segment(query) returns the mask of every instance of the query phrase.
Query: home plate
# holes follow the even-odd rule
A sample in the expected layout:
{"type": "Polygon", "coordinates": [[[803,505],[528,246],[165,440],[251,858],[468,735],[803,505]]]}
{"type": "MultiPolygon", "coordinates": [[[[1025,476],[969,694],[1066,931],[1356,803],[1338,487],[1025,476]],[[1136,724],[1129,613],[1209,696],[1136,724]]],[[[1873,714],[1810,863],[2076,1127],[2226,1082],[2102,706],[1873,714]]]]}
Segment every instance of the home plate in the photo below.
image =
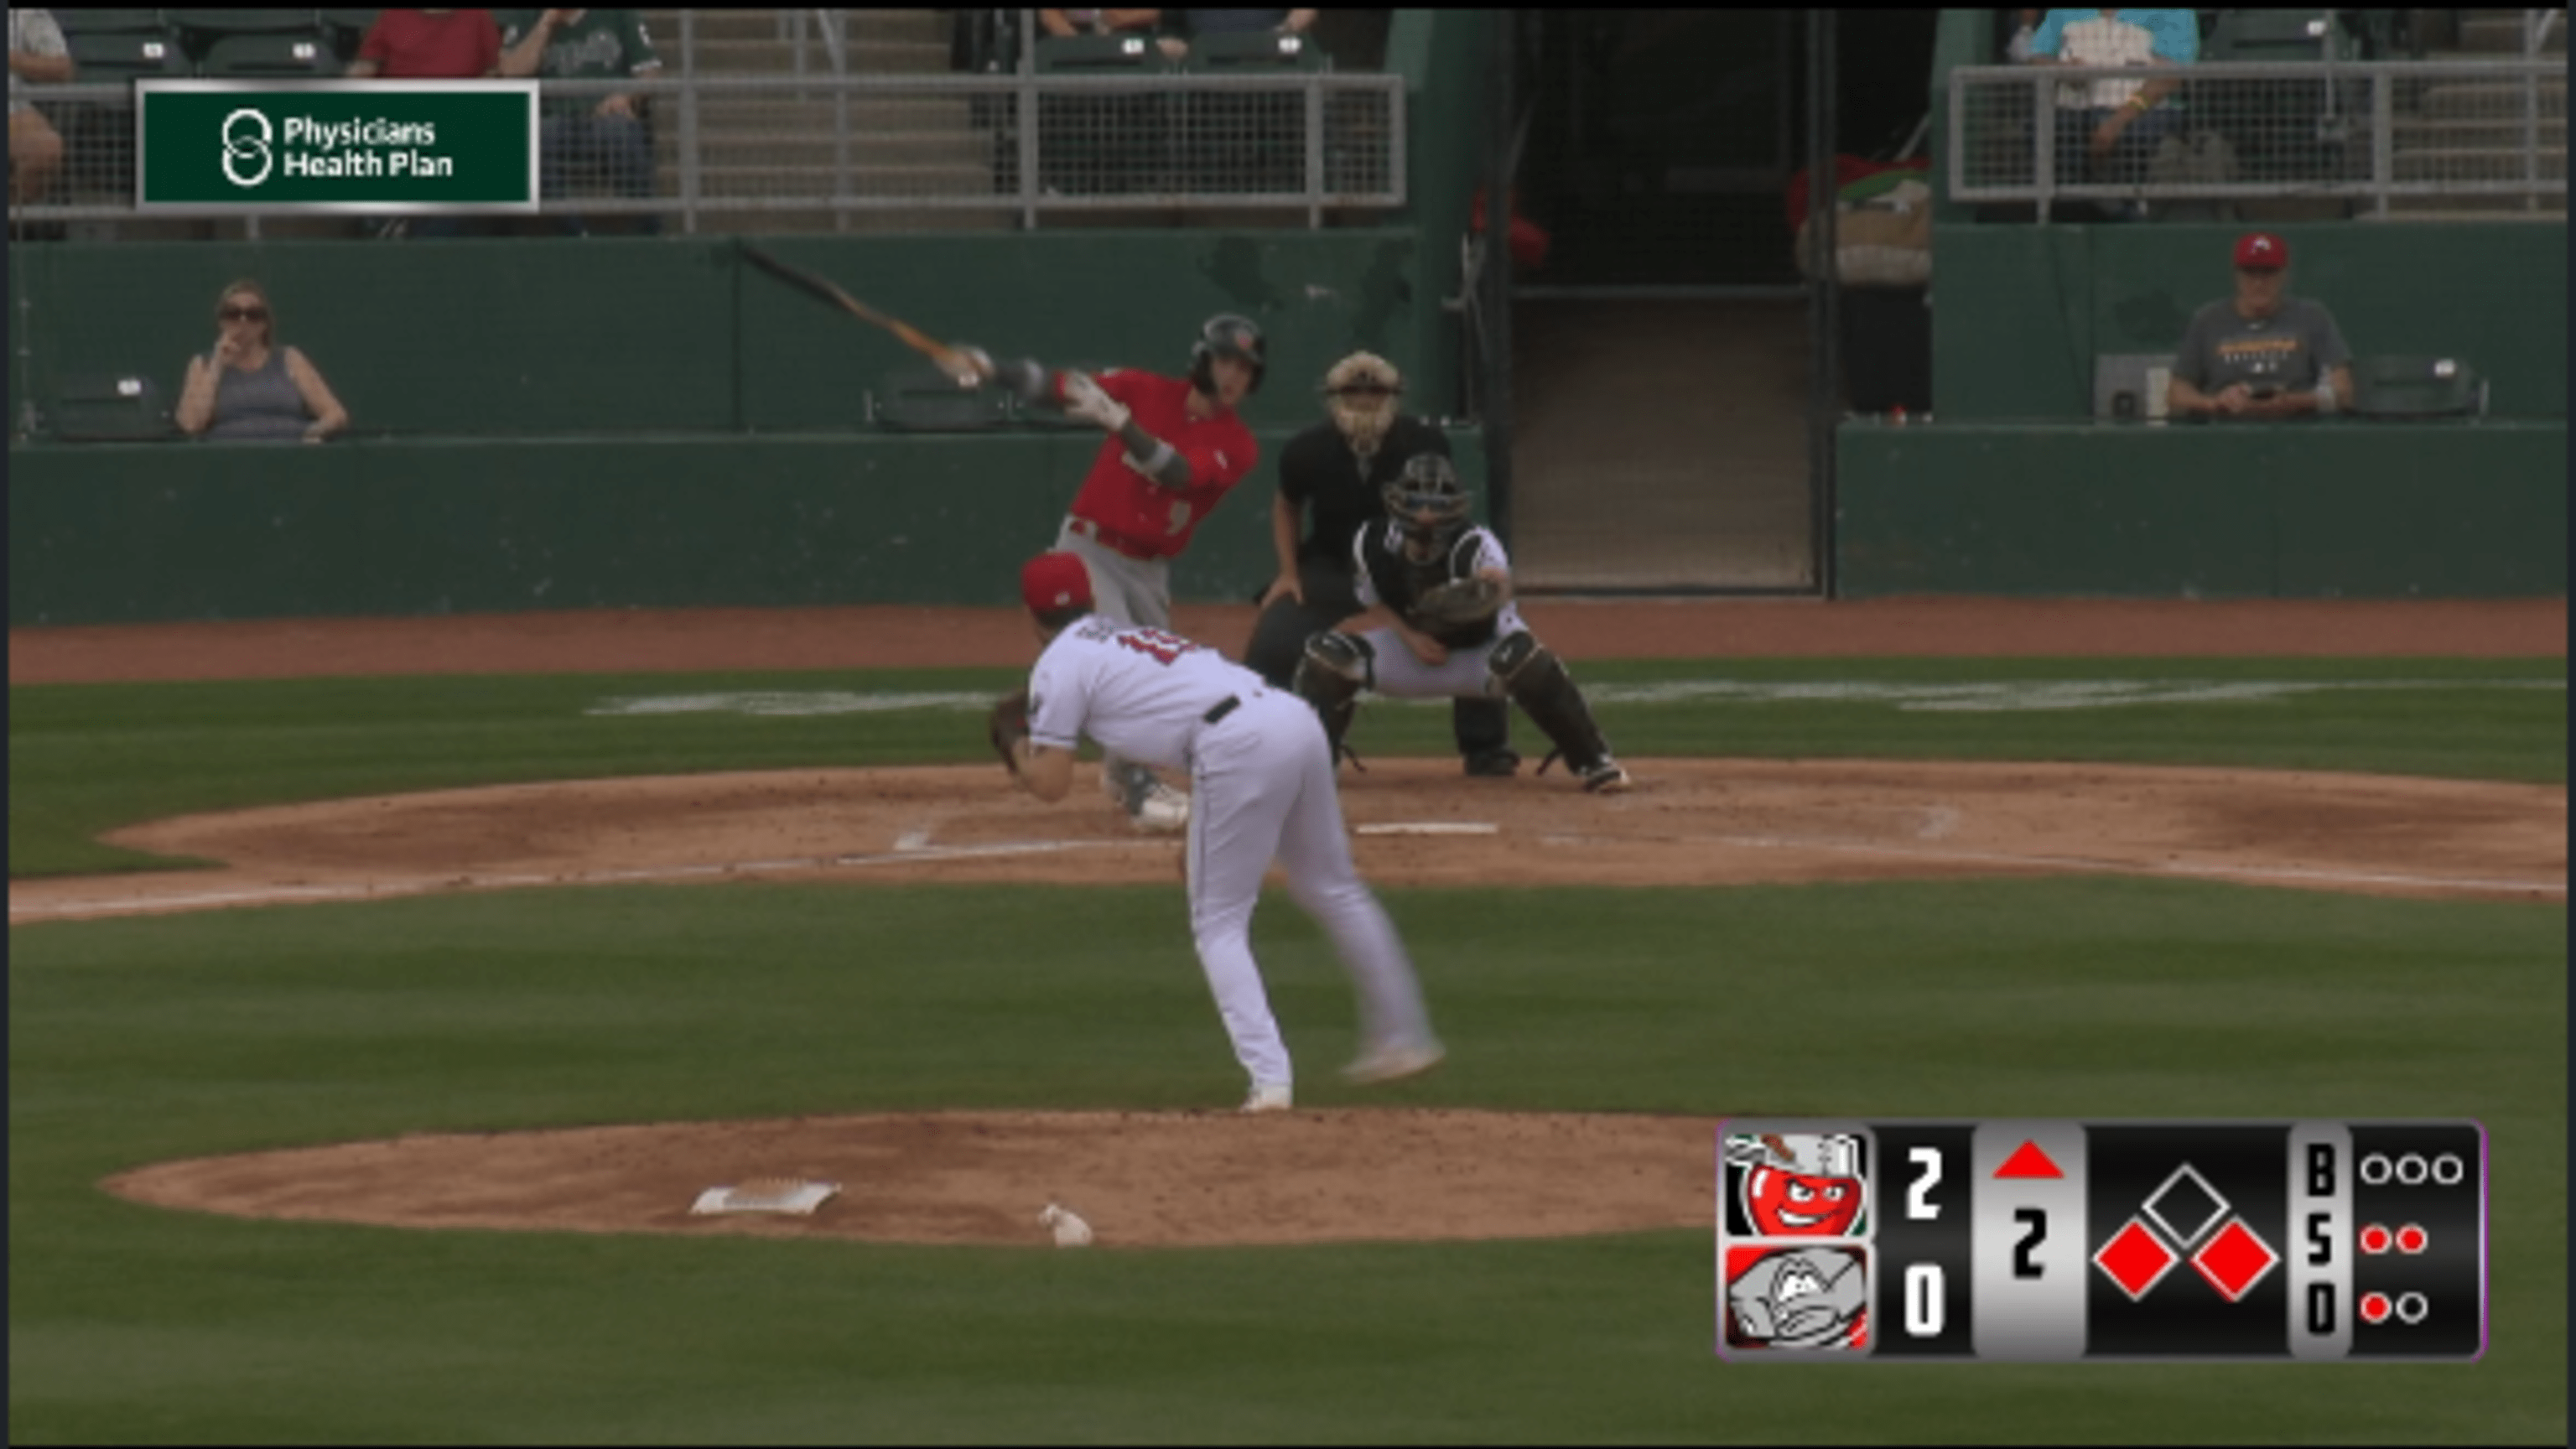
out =
{"type": "Polygon", "coordinates": [[[1499,827],[1496,823],[1481,822],[1424,821],[1420,822],[1394,822],[1363,824],[1355,827],[1355,833],[1362,835],[1489,835],[1498,833],[1499,827]]]}

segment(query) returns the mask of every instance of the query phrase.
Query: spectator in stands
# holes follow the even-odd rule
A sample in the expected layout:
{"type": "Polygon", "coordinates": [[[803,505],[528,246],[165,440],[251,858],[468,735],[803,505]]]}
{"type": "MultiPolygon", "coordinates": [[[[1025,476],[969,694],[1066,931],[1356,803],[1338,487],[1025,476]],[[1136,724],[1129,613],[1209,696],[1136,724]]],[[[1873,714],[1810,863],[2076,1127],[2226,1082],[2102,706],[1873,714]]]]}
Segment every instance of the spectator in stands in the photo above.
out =
{"type": "Polygon", "coordinates": [[[369,29],[345,74],[350,78],[423,79],[469,79],[499,75],[500,37],[489,9],[385,9],[369,29]]]}
{"type": "Polygon", "coordinates": [[[12,8],[8,11],[10,196],[13,204],[27,204],[42,198],[59,168],[65,150],[60,135],[24,94],[27,83],[58,84],[70,81],[75,71],[63,34],[49,10],[12,8]]]}
{"type": "Polygon", "coordinates": [[[2015,30],[2007,42],[2005,50],[2006,58],[2016,64],[2032,61],[2036,29],[2043,13],[2040,9],[2021,9],[2012,12],[2016,23],[2015,30]]]}
{"type": "Polygon", "coordinates": [[[2349,350],[2332,315],[2318,302],[2286,295],[2287,245],[2280,237],[2264,231],[2241,236],[2234,248],[2235,295],[2202,307],[2190,322],[2176,356],[2167,393],[2167,412],[2174,418],[2271,420],[2306,417],[2349,409],[2354,401],[2349,350]]]}
{"type": "MultiPolygon", "coordinates": [[[[505,77],[580,80],[650,76],[662,66],[639,12],[631,9],[549,9],[502,11],[500,71],[505,77]]],[[[603,172],[621,197],[648,197],[654,194],[655,159],[641,104],[635,95],[618,91],[595,100],[587,96],[546,99],[540,125],[541,195],[550,210],[567,196],[567,174],[579,169],[603,172]]],[[[566,213],[560,218],[567,233],[586,236],[589,228],[580,216],[566,213]]],[[[645,215],[638,226],[646,235],[660,232],[660,216],[645,215]]]]}
{"type": "Polygon", "coordinates": [[[1161,44],[1166,54],[1177,60],[1187,56],[1187,39],[1214,34],[1251,34],[1255,33],[1302,34],[1313,24],[1318,12],[1313,8],[1295,9],[1186,9],[1170,12],[1178,17],[1182,35],[1164,37],[1161,44]]]}
{"type": "MultiPolygon", "coordinates": [[[[2059,85],[2056,166],[2060,181],[2140,181],[2160,139],[2181,128],[2183,117],[2176,95],[2183,79],[2174,73],[2143,80],[2108,78],[2059,85]]],[[[2199,42],[2197,18],[2191,9],[2048,10],[2030,41],[2032,59],[2074,66],[2179,67],[2196,62],[2199,42]]],[[[2143,218],[2143,204],[2108,208],[2110,215],[2127,219],[2143,218]]]]}
{"type": "Polygon", "coordinates": [[[1064,37],[1112,34],[1127,31],[1152,31],[1159,26],[1163,12],[1159,9],[1041,9],[1037,12],[1039,25],[1049,36],[1064,37]]]}
{"type": "Polygon", "coordinates": [[[219,337],[211,354],[191,358],[174,418],[183,432],[216,440],[318,442],[346,428],[349,416],[318,371],[299,349],[274,344],[274,320],[267,295],[257,282],[242,279],[225,288],[218,299],[219,337]]]}
{"type": "MultiPolygon", "coordinates": [[[[499,75],[500,36],[489,9],[384,9],[367,32],[345,74],[348,78],[423,79],[472,79],[499,75]]],[[[383,235],[423,238],[450,238],[486,231],[481,223],[453,215],[432,215],[415,218],[395,218],[385,227],[383,235]]]]}

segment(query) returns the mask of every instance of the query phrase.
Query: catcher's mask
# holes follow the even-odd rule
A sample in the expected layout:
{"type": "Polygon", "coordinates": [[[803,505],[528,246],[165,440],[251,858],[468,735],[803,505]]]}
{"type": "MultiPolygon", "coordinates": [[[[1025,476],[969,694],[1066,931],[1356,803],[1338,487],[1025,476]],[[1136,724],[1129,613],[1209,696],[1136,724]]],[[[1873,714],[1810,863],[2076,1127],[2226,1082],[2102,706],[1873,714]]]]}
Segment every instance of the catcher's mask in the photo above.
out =
{"type": "Polygon", "coordinates": [[[1219,356],[1237,358],[1251,368],[1251,379],[1246,390],[1247,395],[1258,391],[1266,369],[1266,343],[1258,327],[1247,318],[1233,314],[1221,314],[1208,320],[1192,350],[1190,380],[1197,390],[1211,397],[1218,395],[1213,375],[1213,360],[1219,356]]]}
{"type": "Polygon", "coordinates": [[[1408,459],[1399,478],[1385,485],[1381,495],[1386,509],[1412,540],[1438,545],[1455,538],[1467,525],[1472,502],[1449,458],[1427,453],[1408,459]]]}
{"type": "Polygon", "coordinates": [[[1322,390],[1331,419],[1353,449],[1362,455],[1373,454],[1396,418],[1397,398],[1404,392],[1400,374],[1392,364],[1373,353],[1362,351],[1348,355],[1327,371],[1322,390]]]}

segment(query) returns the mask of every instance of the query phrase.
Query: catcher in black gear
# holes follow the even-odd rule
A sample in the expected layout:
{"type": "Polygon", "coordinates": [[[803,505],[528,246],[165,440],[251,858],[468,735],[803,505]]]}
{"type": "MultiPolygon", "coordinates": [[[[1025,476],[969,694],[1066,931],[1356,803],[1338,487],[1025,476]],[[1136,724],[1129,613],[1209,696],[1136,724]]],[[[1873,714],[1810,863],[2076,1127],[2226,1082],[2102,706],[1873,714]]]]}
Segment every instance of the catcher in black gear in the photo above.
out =
{"type": "Polygon", "coordinates": [[[1614,759],[1581,693],[1560,659],[1532,636],[1513,602],[1508,559],[1494,534],[1470,521],[1470,499],[1446,457],[1419,454],[1383,492],[1383,518],[1360,532],[1353,545],[1354,590],[1367,611],[1340,628],[1311,636],[1293,685],[1323,716],[1328,737],[1339,753],[1364,688],[1392,697],[1467,697],[1516,701],[1547,736],[1587,791],[1606,792],[1630,789],[1631,777],[1614,759]]]}
{"type": "MultiPolygon", "coordinates": [[[[1364,606],[1354,593],[1353,541],[1365,528],[1384,519],[1383,491],[1416,456],[1449,457],[1448,438],[1430,421],[1398,412],[1403,380],[1392,364],[1370,352],[1354,352],[1327,370],[1323,392],[1330,419],[1295,435],[1282,451],[1270,525],[1280,572],[1260,597],[1262,608],[1242,660],[1275,687],[1290,688],[1309,637],[1359,613],[1364,606]],[[1299,539],[1300,516],[1311,506],[1311,528],[1299,539]]],[[[1467,775],[1508,777],[1521,761],[1509,744],[1509,704],[1501,698],[1459,697],[1452,710],[1457,744],[1467,775]]]]}

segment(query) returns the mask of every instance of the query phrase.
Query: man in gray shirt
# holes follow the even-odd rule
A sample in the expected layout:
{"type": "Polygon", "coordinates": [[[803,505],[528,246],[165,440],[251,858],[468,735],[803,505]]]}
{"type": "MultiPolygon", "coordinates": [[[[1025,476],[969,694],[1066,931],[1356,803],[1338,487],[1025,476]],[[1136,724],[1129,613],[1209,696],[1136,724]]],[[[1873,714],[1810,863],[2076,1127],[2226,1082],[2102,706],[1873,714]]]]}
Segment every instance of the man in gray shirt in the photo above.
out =
{"type": "Polygon", "coordinates": [[[2331,314],[2319,303],[2285,295],[2288,247],[2277,235],[2256,231],[2239,239],[2235,248],[2235,296],[2203,306],[2190,322],[2177,353],[2168,387],[2167,410],[2174,418],[2273,420],[2307,417],[2351,408],[2353,397],[2349,350],[2331,314]]]}

